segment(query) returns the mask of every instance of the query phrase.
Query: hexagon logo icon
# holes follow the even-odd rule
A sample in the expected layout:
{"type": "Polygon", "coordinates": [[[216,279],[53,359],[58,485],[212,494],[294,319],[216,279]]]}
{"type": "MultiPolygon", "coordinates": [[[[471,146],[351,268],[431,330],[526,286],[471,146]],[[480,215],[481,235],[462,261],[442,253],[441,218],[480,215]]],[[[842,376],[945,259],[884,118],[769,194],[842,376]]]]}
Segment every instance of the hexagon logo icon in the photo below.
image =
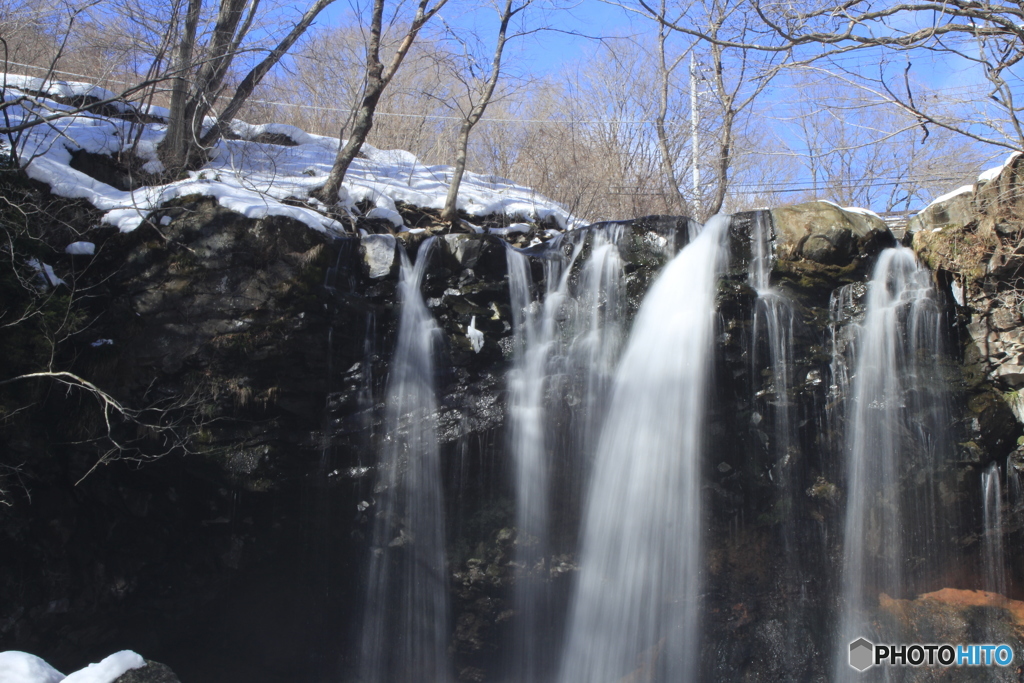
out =
{"type": "Polygon", "coordinates": [[[873,665],[873,644],[864,638],[860,638],[850,643],[849,665],[855,669],[862,672],[873,665]]]}

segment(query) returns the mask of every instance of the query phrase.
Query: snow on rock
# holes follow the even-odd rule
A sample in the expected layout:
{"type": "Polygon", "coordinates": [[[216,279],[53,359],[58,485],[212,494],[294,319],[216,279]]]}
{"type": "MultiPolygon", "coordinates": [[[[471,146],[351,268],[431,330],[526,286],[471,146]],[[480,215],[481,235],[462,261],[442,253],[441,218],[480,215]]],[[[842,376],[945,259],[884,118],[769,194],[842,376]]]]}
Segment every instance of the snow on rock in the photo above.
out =
{"type": "Polygon", "coordinates": [[[866,208],[856,207],[843,207],[833,202],[826,200],[819,200],[825,203],[829,204],[847,212],[877,218],[882,221],[880,216],[875,212],[866,208]]]}
{"type": "Polygon", "coordinates": [[[466,334],[475,353],[479,353],[484,344],[484,336],[482,332],[475,327],[476,316],[473,316],[469,325],[466,329],[466,334]]]}
{"type": "Polygon", "coordinates": [[[380,207],[376,207],[364,214],[368,218],[378,218],[386,220],[392,223],[395,227],[400,228],[404,226],[404,221],[399,212],[395,210],[380,207]]]}
{"type": "Polygon", "coordinates": [[[34,655],[18,651],[0,652],[0,680],[4,683],[59,683],[65,679],[64,675],[55,669],[42,659],[34,655]]]}
{"type": "MultiPolygon", "coordinates": [[[[196,194],[213,197],[226,208],[252,218],[287,216],[320,231],[344,232],[346,227],[316,210],[323,205],[308,196],[323,185],[339,149],[338,139],[314,135],[283,124],[252,125],[235,120],[231,128],[242,140],[221,140],[213,151],[211,161],[185,179],[128,192],[115,189],[70,167],[71,153],[80,149],[95,153],[115,154],[132,138],[130,122],[89,113],[65,117],[48,126],[37,126],[27,131],[20,157],[29,161],[25,169],[31,178],[49,185],[54,195],[84,199],[105,213],[103,222],[127,232],[141,226],[151,211],[173,198],[196,194]],[[263,134],[282,135],[296,143],[295,147],[249,142],[263,134]]],[[[339,195],[339,205],[351,214],[363,200],[373,205],[371,216],[387,219],[399,228],[403,226],[395,202],[436,210],[443,208],[452,174],[451,166],[425,166],[409,151],[381,150],[364,144],[362,158],[354,159],[339,195]]],[[[573,228],[578,223],[561,205],[507,179],[466,172],[460,189],[457,207],[471,216],[502,214],[522,220],[553,221],[561,229],[573,228]]],[[[86,84],[49,81],[8,74],[7,81],[28,88],[39,87],[53,97],[72,95],[109,96],[108,91],[86,84]]],[[[164,170],[155,152],[166,131],[165,124],[143,124],[137,148],[148,172],[157,173],[164,170]]],[[[10,106],[6,112],[15,119],[30,115],[19,106],[10,106]]],[[[166,110],[139,108],[147,113],[166,117],[166,110]]],[[[56,110],[69,108],[51,101],[44,104],[56,110]]]]}
{"type": "Polygon", "coordinates": [[[85,668],[75,672],[63,679],[62,683],[112,683],[127,671],[147,666],[144,658],[132,651],[124,650],[108,656],[98,663],[90,664],[85,668]]]}
{"type": "Polygon", "coordinates": [[[881,217],[875,212],[871,210],[859,207],[840,207],[844,210],[851,213],[875,217],[881,219],[881,217]]]}
{"type": "Polygon", "coordinates": [[[366,213],[366,218],[379,218],[387,220],[392,223],[395,227],[400,228],[404,227],[404,221],[397,209],[397,207],[393,199],[385,194],[381,194],[375,200],[375,207],[366,213]]]}
{"type": "Polygon", "coordinates": [[[72,255],[95,255],[95,245],[93,242],[83,241],[77,241],[72,243],[71,243],[65,247],[65,253],[72,255]]]}
{"type": "Polygon", "coordinates": [[[983,183],[988,182],[998,177],[1004,168],[1011,163],[1011,161],[1021,154],[1021,152],[1012,152],[1007,158],[1001,166],[988,169],[980,174],[978,177],[978,182],[983,183]]]}
{"type": "Polygon", "coordinates": [[[80,82],[56,80],[12,74],[5,74],[2,83],[8,87],[31,93],[41,93],[46,96],[63,98],[84,97],[90,97],[100,100],[113,99],[118,96],[111,91],[98,86],[80,82]]]}
{"type": "Polygon", "coordinates": [[[936,205],[947,201],[963,194],[974,192],[974,185],[964,185],[933,200],[928,206],[936,205]]]}
{"type": "Polygon", "coordinates": [[[393,235],[379,234],[372,234],[361,237],[361,243],[363,250],[363,258],[369,269],[369,278],[376,279],[386,277],[391,271],[395,261],[396,251],[396,239],[393,235]]]}
{"type": "Polygon", "coordinates": [[[230,127],[232,132],[244,140],[254,140],[263,135],[271,135],[284,136],[297,145],[315,143],[315,137],[294,126],[283,124],[267,124],[255,125],[237,120],[233,120],[230,127]]]}
{"type": "Polygon", "coordinates": [[[45,284],[50,287],[55,287],[59,285],[67,285],[64,280],[56,275],[52,266],[48,264],[41,262],[38,259],[32,258],[25,262],[38,273],[45,284]]]}
{"type": "Polygon", "coordinates": [[[529,232],[531,228],[530,224],[519,222],[500,228],[492,228],[488,231],[492,234],[502,236],[506,236],[514,234],[524,234],[529,232]]]}

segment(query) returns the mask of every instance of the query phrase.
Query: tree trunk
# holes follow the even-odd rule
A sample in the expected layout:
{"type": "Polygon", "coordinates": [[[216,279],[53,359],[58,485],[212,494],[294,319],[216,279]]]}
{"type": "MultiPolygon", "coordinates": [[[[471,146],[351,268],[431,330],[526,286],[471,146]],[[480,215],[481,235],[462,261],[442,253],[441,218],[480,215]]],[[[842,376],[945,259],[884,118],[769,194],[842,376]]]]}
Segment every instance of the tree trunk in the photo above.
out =
{"type": "Polygon", "coordinates": [[[393,78],[424,24],[444,6],[447,0],[439,0],[431,10],[426,11],[427,0],[419,0],[415,17],[386,70],[380,60],[380,48],[384,0],[374,0],[370,32],[370,41],[367,49],[366,84],[365,94],[355,118],[351,135],[345,145],[341,146],[325,184],[312,194],[331,207],[337,203],[339,190],[349,167],[358,154],[373,125],[373,117],[383,91],[393,78]]]}
{"type": "Polygon", "coordinates": [[[371,91],[368,84],[368,93],[364,98],[356,115],[351,134],[344,146],[340,148],[325,185],[317,192],[317,196],[326,204],[333,205],[338,201],[338,194],[345,176],[349,167],[358,154],[373,125],[373,116],[381,94],[384,88],[383,84],[371,91]]]}
{"type": "Polygon", "coordinates": [[[716,187],[714,195],[708,208],[708,216],[715,215],[721,211],[728,190],[729,171],[731,164],[731,149],[733,133],[733,127],[735,123],[736,112],[728,109],[723,119],[722,136],[719,146],[716,174],[716,187]]]}
{"type": "Polygon", "coordinates": [[[492,62],[491,72],[479,101],[471,110],[461,127],[457,147],[455,164],[444,207],[439,220],[454,225],[457,220],[457,196],[465,170],[469,138],[472,130],[482,117],[492,98],[497,82],[500,77],[502,55],[506,40],[507,28],[513,16],[527,7],[532,0],[528,0],[516,9],[512,9],[512,0],[506,0],[504,9],[501,15],[501,21],[492,62]]]}
{"type": "Polygon", "coordinates": [[[215,124],[201,138],[200,147],[205,150],[211,148],[220,139],[232,120],[265,76],[280,60],[306,31],[321,11],[334,2],[334,0],[319,0],[305,13],[300,21],[284,39],[255,67],[244,77],[227,106],[221,111],[215,124]]]}
{"type": "MultiPolygon", "coordinates": [[[[683,57],[678,57],[670,69],[666,59],[666,52],[667,30],[663,23],[658,23],[659,72],[660,79],[659,88],[659,107],[655,122],[655,127],[661,159],[661,166],[669,187],[669,195],[670,211],[682,213],[687,205],[679,186],[679,181],[675,169],[675,157],[672,153],[665,124],[668,112],[670,83],[672,73],[683,57]]],[[[662,19],[666,16],[666,2],[662,0],[660,10],[662,19]]]]}
{"type": "Polygon", "coordinates": [[[158,147],[159,158],[168,172],[175,173],[184,167],[184,151],[187,137],[186,112],[189,95],[189,75],[192,64],[192,54],[195,43],[201,5],[201,0],[189,0],[182,34],[174,61],[170,110],[165,137],[158,147]]]}
{"type": "Polygon", "coordinates": [[[461,127],[457,144],[456,157],[452,177],[446,197],[445,204],[440,217],[441,222],[454,225],[457,220],[457,196],[465,170],[467,157],[468,142],[473,125],[468,121],[464,121],[461,127]]]}

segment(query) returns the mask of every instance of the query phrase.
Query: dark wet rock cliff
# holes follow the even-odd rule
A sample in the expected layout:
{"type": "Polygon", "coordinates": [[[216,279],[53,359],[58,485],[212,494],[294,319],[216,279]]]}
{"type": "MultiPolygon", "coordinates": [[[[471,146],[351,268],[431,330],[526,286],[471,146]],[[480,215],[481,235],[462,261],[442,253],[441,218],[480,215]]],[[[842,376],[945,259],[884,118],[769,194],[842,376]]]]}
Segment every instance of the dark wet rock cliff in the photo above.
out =
{"type": "MultiPolygon", "coordinates": [[[[55,352],[52,366],[92,380],[124,405],[161,413],[154,424],[175,426],[174,434],[119,420],[108,431],[93,396],[45,381],[5,386],[0,448],[5,503],[0,522],[0,648],[32,651],[62,670],[73,670],[114,650],[129,648],[169,665],[183,681],[352,681],[374,497],[374,454],[382,433],[384,389],[397,325],[396,283],[402,252],[415,259],[426,234],[332,236],[281,218],[249,220],[200,197],[184,197],[162,207],[131,234],[97,226],[95,213],[79,206],[46,232],[40,255],[59,272],[78,325],[55,352]],[[62,247],[75,239],[96,243],[96,256],[67,256],[62,247]]],[[[731,262],[719,287],[717,344],[703,488],[707,512],[703,668],[707,680],[828,681],[832,654],[827,626],[837,575],[844,489],[836,435],[844,418],[833,406],[834,343],[863,315],[864,285],[878,252],[896,241],[880,222],[819,203],[735,217],[730,232],[731,262]],[[757,297],[749,278],[754,226],[759,220],[776,246],[770,282],[790,303],[794,359],[783,384],[765,370],[766,344],[755,325],[757,297]],[[784,404],[792,426],[783,451],[768,427],[784,404]],[[835,309],[835,292],[848,293],[835,309]]],[[[505,249],[507,240],[492,234],[438,234],[423,294],[444,335],[438,365],[439,430],[445,474],[453,616],[451,648],[461,680],[501,681],[502,646],[515,615],[510,602],[516,534],[506,444],[507,373],[514,353],[505,249]],[[466,331],[473,320],[485,343],[476,353],[466,331]]],[[[919,229],[913,246],[935,273],[947,314],[950,372],[963,373],[952,385],[960,458],[947,470],[949,505],[974,515],[978,472],[989,462],[1017,454],[1024,345],[1017,276],[1019,208],[1001,193],[961,225],[919,229]]],[[[658,270],[689,238],[686,218],[652,217],[626,223],[622,253],[631,318],[658,270]]],[[[559,552],[544,564],[556,599],[565,601],[577,567],[573,552],[559,552]]],[[[592,239],[586,230],[558,244],[529,246],[535,283],[542,286],[544,251],[592,239]]],[[[905,617],[924,607],[880,602],[880,619],[905,617]]],[[[952,583],[977,569],[952,562],[935,570],[952,583]]],[[[979,542],[968,534],[953,540],[971,558],[979,542]]],[[[511,238],[525,248],[543,227],[511,238]]]]}

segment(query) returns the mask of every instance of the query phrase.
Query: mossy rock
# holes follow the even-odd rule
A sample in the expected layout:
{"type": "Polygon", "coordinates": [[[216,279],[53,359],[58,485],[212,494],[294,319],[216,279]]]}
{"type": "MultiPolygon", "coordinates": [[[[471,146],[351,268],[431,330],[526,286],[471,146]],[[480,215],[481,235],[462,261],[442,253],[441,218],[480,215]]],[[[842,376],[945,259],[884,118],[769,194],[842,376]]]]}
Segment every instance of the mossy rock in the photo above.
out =
{"type": "Polygon", "coordinates": [[[997,239],[993,235],[979,233],[976,222],[965,225],[953,225],[921,231],[914,234],[912,246],[920,261],[934,271],[945,270],[963,275],[968,282],[976,282],[984,276],[988,259],[998,246],[997,239]]]}

